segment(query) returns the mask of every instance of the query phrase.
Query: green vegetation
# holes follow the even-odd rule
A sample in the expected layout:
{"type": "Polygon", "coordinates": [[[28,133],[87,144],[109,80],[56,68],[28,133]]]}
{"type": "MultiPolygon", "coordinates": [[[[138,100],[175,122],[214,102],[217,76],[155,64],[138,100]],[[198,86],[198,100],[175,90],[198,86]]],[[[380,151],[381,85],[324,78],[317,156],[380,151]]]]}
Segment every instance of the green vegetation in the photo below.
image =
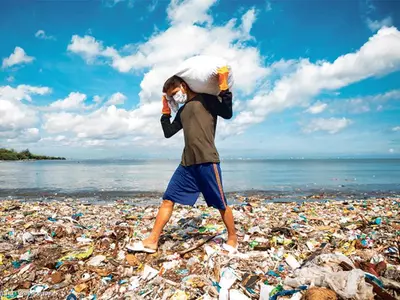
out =
{"type": "Polygon", "coordinates": [[[0,160],[65,160],[65,158],[61,157],[54,157],[38,155],[33,154],[27,149],[23,151],[19,152],[17,152],[13,149],[9,150],[4,148],[0,148],[0,160]]]}

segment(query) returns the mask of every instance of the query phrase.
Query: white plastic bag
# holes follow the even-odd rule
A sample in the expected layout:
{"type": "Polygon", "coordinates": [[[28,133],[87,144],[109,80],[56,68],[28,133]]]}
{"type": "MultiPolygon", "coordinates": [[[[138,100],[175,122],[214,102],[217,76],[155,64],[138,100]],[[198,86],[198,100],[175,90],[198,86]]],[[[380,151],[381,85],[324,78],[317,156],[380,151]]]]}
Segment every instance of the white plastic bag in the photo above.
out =
{"type": "Polygon", "coordinates": [[[234,81],[233,76],[232,69],[228,62],[222,58],[210,56],[203,55],[199,55],[190,58],[184,61],[178,68],[175,73],[175,75],[179,76],[188,84],[191,90],[197,93],[204,93],[214,95],[218,95],[220,92],[218,81],[217,72],[218,69],[224,66],[227,66],[229,71],[228,82],[229,89],[232,89],[234,81]]]}

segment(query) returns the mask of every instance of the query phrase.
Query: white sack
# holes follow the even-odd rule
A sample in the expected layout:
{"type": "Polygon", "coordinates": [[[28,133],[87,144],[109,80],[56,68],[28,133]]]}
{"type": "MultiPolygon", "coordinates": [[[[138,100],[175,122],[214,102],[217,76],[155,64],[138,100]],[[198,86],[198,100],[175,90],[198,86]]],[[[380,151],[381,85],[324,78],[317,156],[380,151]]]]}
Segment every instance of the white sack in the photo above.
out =
{"type": "Polygon", "coordinates": [[[228,82],[229,89],[232,89],[234,81],[233,76],[232,70],[230,66],[227,61],[221,58],[217,57],[203,55],[199,55],[190,58],[184,61],[178,68],[174,74],[180,77],[189,85],[190,89],[197,93],[204,93],[213,95],[217,96],[220,92],[218,81],[217,72],[218,69],[224,66],[227,66],[229,71],[228,82]]]}

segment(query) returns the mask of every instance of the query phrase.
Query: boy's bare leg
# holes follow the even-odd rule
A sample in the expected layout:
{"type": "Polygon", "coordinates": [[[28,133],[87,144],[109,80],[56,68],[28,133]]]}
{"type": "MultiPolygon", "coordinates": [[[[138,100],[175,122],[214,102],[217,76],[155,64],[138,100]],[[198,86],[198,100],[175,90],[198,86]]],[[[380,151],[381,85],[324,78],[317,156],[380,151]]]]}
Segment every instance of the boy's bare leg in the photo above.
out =
{"type": "Polygon", "coordinates": [[[228,233],[228,239],[227,244],[232,247],[236,248],[238,243],[237,241],[237,237],[234,223],[233,214],[231,208],[227,206],[225,210],[219,210],[224,223],[227,229],[228,233]]]}
{"type": "Polygon", "coordinates": [[[144,246],[147,248],[153,249],[157,249],[158,247],[158,242],[163,229],[169,220],[172,214],[174,206],[174,202],[173,202],[169,200],[163,200],[163,201],[160,207],[151,233],[149,237],[142,241],[144,246]]]}

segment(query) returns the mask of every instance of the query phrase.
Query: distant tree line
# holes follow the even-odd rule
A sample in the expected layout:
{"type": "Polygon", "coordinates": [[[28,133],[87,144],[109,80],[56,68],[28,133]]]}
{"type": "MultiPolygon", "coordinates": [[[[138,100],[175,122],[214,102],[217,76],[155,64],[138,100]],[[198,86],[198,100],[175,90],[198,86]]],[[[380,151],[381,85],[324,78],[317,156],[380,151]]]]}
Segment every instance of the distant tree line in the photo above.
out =
{"type": "Polygon", "coordinates": [[[23,150],[25,151],[18,152],[13,149],[10,149],[0,148],[0,160],[65,160],[65,158],[61,157],[57,157],[38,155],[33,154],[28,150],[30,149],[23,150]]]}

